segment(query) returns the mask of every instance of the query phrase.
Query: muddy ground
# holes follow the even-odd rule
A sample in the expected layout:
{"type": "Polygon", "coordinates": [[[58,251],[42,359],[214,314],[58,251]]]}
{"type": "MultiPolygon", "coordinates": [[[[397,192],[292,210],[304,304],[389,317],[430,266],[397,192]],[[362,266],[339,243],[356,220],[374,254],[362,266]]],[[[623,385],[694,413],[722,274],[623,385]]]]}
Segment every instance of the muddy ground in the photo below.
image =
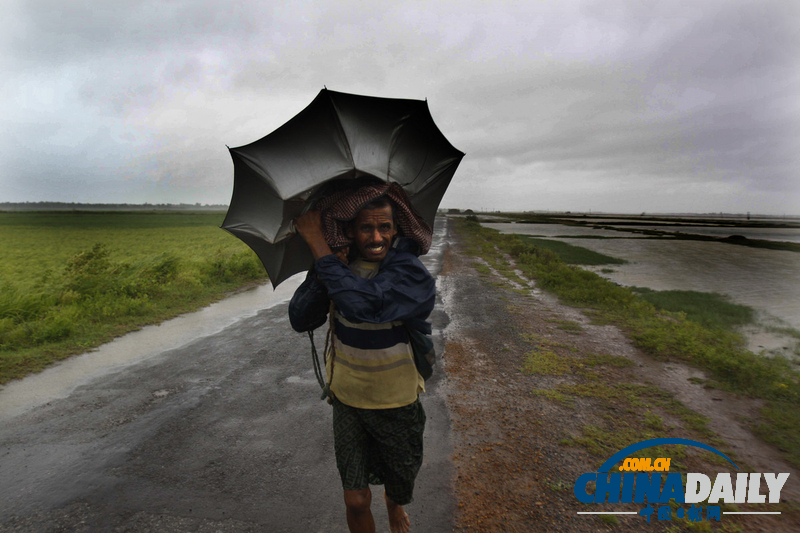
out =
{"type": "MultiPolygon", "coordinates": [[[[586,427],[641,427],[641,413],[632,412],[630,404],[610,398],[579,397],[560,402],[540,394],[561,385],[633,383],[657,391],[663,406],[673,397],[694,412],[708,417],[707,428],[700,432],[685,421],[693,417],[673,405],[669,408],[648,407],[657,418],[659,435],[715,442],[746,471],[792,473],[781,494],[782,505],[740,506],[739,510],[782,511],[781,515],[742,516],[724,515],[711,529],[722,531],[800,531],[800,516],[797,505],[800,485],[797,472],[782,460],[778,451],[753,436],[746,426],[758,413],[759,403],[703,387],[689,378],[704,378],[702,372],[674,362],[655,361],[637,349],[615,326],[593,324],[583,311],[559,304],[555,298],[537,289],[532,281],[524,287],[490,268],[474,269],[482,260],[467,255],[456,234],[445,257],[439,285],[449,318],[443,362],[447,377],[445,388],[454,428],[455,491],[458,502],[456,530],[461,532],[707,530],[709,522],[660,521],[633,514],[602,518],[597,515],[578,515],[577,511],[639,511],[644,504],[580,504],[573,493],[573,483],[582,473],[593,472],[612,454],[575,441],[587,437],[586,427]],[[537,349],[551,351],[567,361],[569,371],[554,375],[533,374],[523,371],[525,354],[537,349]],[[589,373],[583,361],[598,354],[624,357],[634,364],[593,367],[589,373]]],[[[688,472],[704,472],[714,479],[715,473],[732,471],[687,447],[687,456],[676,461],[688,472]]]]}

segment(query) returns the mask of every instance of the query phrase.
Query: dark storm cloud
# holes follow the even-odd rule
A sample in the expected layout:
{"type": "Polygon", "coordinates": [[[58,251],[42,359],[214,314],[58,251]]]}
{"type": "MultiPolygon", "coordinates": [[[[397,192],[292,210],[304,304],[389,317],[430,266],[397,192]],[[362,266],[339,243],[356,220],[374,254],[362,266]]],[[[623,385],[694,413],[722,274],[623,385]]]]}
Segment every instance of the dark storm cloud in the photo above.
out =
{"type": "Polygon", "coordinates": [[[224,145],[240,145],[258,139],[302,109],[325,84],[331,89],[390,97],[427,98],[435,119],[452,143],[468,153],[444,203],[469,207],[477,201],[507,206],[510,186],[521,193],[518,208],[545,208],[559,203],[579,210],[584,200],[607,201],[608,209],[679,210],[706,202],[716,210],[740,208],[740,198],[749,195],[761,210],[798,211],[797,178],[800,113],[799,22],[796,2],[663,1],[530,3],[513,1],[440,3],[408,2],[395,6],[357,2],[230,3],[185,1],[167,2],[17,2],[0,25],[0,63],[9,74],[0,94],[3,120],[0,142],[15,149],[0,158],[0,196],[39,201],[44,190],[102,201],[130,201],[226,202],[230,195],[230,160],[224,145]],[[545,204],[532,206],[527,191],[545,204]]]}
{"type": "Polygon", "coordinates": [[[694,174],[697,180],[729,180],[763,188],[790,190],[797,178],[796,156],[788,148],[798,142],[797,78],[791,76],[797,61],[790,51],[799,49],[796,29],[778,5],[732,6],[708,10],[701,18],[691,19],[693,7],[686,8],[687,19],[664,30],[646,22],[632,23],[630,15],[617,14],[627,22],[624,45],[608,60],[586,61],[581,58],[519,72],[498,61],[497,70],[472,77],[473,87],[459,91],[457,82],[449,88],[468,102],[499,100],[507,104],[492,106],[492,114],[503,117],[488,134],[479,124],[489,122],[489,114],[477,115],[472,131],[478,148],[470,152],[471,158],[502,158],[517,164],[543,163],[563,169],[608,171],[643,179],[649,176],[661,182],[694,174]]]}
{"type": "Polygon", "coordinates": [[[255,2],[249,5],[218,2],[212,0],[154,1],[122,0],[111,2],[82,2],[51,0],[27,0],[18,4],[9,28],[12,37],[10,51],[17,60],[44,65],[79,61],[86,57],[96,58],[121,52],[125,54],[150,54],[173,48],[186,48],[206,43],[210,45],[229,38],[241,43],[265,27],[269,27],[270,12],[265,3],[255,2]]]}

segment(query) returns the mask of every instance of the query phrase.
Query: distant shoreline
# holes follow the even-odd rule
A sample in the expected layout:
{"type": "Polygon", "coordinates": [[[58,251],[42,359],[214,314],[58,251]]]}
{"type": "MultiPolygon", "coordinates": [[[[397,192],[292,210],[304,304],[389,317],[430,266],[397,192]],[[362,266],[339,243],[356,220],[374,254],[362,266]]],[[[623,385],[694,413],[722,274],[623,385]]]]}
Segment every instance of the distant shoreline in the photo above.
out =
{"type": "Polygon", "coordinates": [[[190,211],[195,212],[199,211],[208,212],[227,211],[229,205],[221,204],[187,204],[183,203],[177,204],[157,204],[89,203],[42,202],[1,202],[0,207],[0,212],[37,211],[190,211]]]}
{"type": "MultiPolygon", "coordinates": [[[[599,211],[559,211],[551,210],[515,211],[474,211],[470,209],[440,208],[437,214],[460,215],[474,214],[482,217],[503,216],[528,216],[539,218],[566,217],[578,221],[582,219],[598,219],[598,222],[609,217],[624,218],[637,221],[658,219],[662,218],[668,220],[678,218],[696,219],[701,218],[718,220],[781,220],[796,221],[800,220],[800,215],[794,214],[734,213],[677,213],[618,213],[599,211]]],[[[47,201],[37,202],[0,202],[0,212],[39,211],[128,211],[145,212],[149,211],[206,212],[226,212],[230,206],[226,204],[212,204],[162,203],[158,204],[57,202],[47,201]]]]}

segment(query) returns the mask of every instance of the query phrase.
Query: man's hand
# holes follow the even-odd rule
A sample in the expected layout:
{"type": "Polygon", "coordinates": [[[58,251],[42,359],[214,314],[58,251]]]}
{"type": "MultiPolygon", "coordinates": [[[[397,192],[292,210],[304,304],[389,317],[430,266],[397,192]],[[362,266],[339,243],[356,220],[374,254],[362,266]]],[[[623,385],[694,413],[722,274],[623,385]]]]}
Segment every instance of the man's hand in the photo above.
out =
{"type": "Polygon", "coordinates": [[[318,211],[309,211],[295,220],[294,223],[295,228],[300,236],[305,240],[309,247],[315,260],[333,253],[324,238],[322,230],[321,213],[318,211]]]}
{"type": "Polygon", "coordinates": [[[294,227],[307,243],[310,237],[322,236],[322,229],[321,212],[311,210],[294,220],[294,227]]]}
{"type": "Polygon", "coordinates": [[[345,264],[349,264],[348,257],[349,251],[349,247],[345,247],[336,251],[335,254],[339,260],[345,263],[345,264]]]}

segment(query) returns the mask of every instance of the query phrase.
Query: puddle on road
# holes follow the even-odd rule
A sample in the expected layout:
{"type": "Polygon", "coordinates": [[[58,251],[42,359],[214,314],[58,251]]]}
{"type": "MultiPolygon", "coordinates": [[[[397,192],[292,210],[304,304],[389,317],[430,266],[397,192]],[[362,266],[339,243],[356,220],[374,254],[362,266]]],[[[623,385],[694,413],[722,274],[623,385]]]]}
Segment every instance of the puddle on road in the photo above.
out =
{"type": "Polygon", "coordinates": [[[111,371],[139,362],[205,337],[218,333],[241,320],[255,315],[260,311],[288,301],[305,276],[304,272],[287,279],[274,291],[269,283],[234,295],[195,312],[182,315],[157,325],[146,326],[140,330],[127,334],[101,346],[95,350],[67,359],[50,367],[42,372],[10,383],[0,390],[0,418],[13,416],[53,400],[66,397],[77,387],[111,371]]]}
{"type": "Polygon", "coordinates": [[[291,384],[312,385],[318,385],[317,381],[313,376],[310,378],[306,378],[299,376],[291,376],[286,379],[286,382],[291,384]]]}

